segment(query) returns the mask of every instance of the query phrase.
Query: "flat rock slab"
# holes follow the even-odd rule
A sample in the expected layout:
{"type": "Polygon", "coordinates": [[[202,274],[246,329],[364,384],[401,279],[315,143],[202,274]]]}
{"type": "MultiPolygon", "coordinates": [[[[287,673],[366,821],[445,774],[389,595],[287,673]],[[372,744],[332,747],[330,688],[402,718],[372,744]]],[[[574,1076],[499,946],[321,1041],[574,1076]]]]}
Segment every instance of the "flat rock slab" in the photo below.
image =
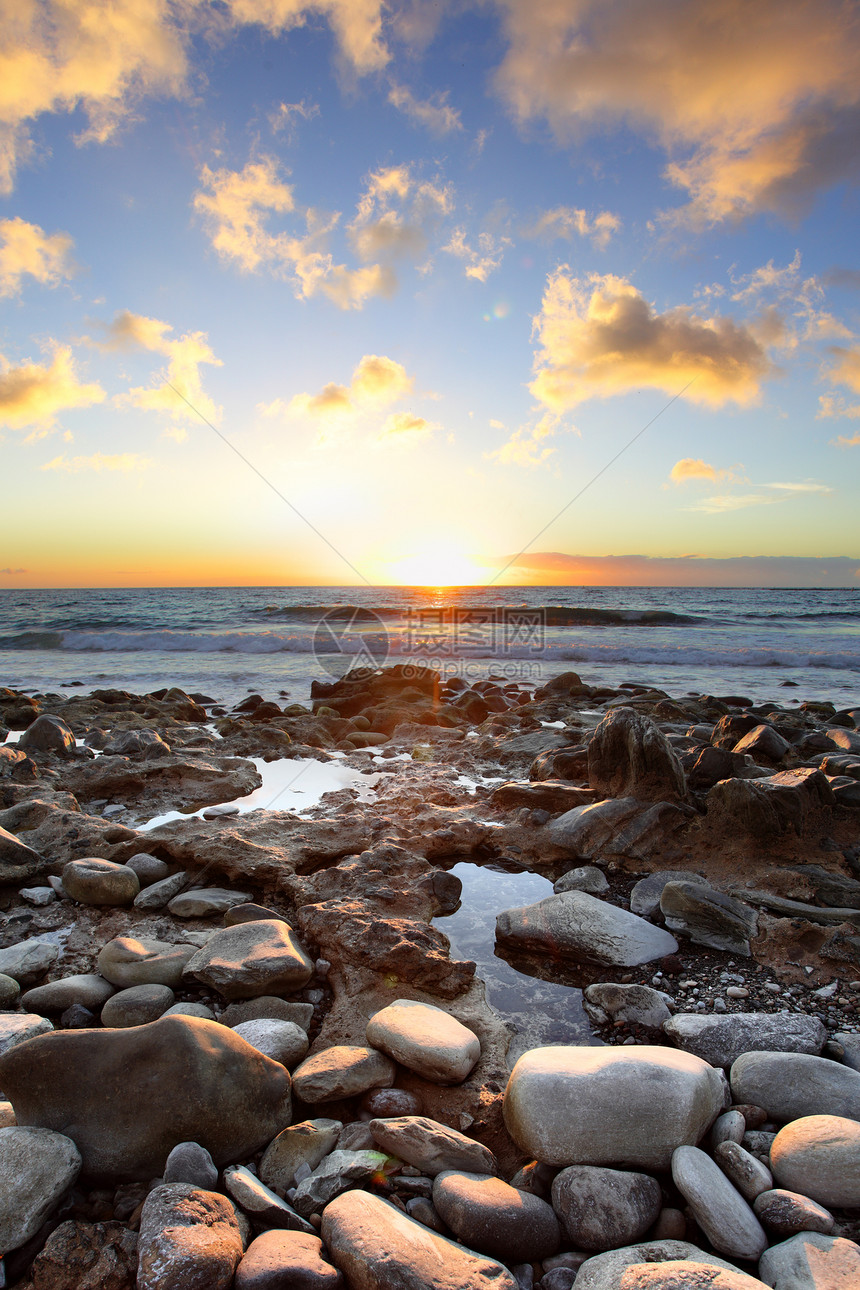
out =
{"type": "Polygon", "coordinates": [[[688,937],[695,943],[737,954],[751,955],[749,940],[756,935],[758,917],[755,910],[740,900],[697,883],[673,881],[666,884],[661,895],[660,905],[667,927],[688,937]]]}
{"type": "Polygon", "coordinates": [[[420,1169],[423,1174],[433,1177],[445,1170],[460,1170],[475,1174],[494,1175],[497,1171],[496,1159],[488,1148],[447,1125],[420,1115],[405,1115],[397,1117],[379,1118],[370,1121],[369,1127],[375,1141],[381,1149],[420,1169]]]}
{"type": "Polygon", "coordinates": [[[5,1252],[20,1247],[36,1233],[64,1192],[74,1183],[81,1169],[81,1156],[74,1142],[67,1136],[44,1128],[17,1126],[0,1129],[0,1248],[5,1252]]]}
{"type": "Polygon", "coordinates": [[[477,1035],[449,1014],[434,1006],[405,999],[399,999],[370,1017],[366,1032],[367,1042],[427,1080],[444,1085],[462,1083],[480,1058],[481,1048],[477,1035]]]}
{"type": "Polygon", "coordinates": [[[746,1051],[784,1051],[819,1055],[827,1039],[827,1033],[819,1018],[800,1014],[779,1012],[774,1014],[758,1013],[710,1014],[678,1013],[663,1024],[663,1031],[678,1047],[699,1057],[715,1066],[729,1067],[746,1051]]]}
{"type": "Polygon", "coordinates": [[[546,826],[547,837],[556,845],[566,848],[571,854],[584,860],[599,859],[608,855],[649,855],[656,851],[665,851],[667,843],[677,831],[685,826],[690,810],[665,802],[649,804],[631,796],[609,799],[570,810],[546,826]]]}
{"type": "Polygon", "coordinates": [[[340,1195],[325,1208],[322,1220],[322,1238],[335,1265],[341,1269],[351,1290],[429,1290],[519,1290],[517,1281],[501,1263],[475,1254],[456,1243],[436,1234],[383,1200],[360,1191],[352,1191],[340,1195]]]}
{"type": "Polygon", "coordinates": [[[174,916],[182,919],[217,916],[226,912],[235,906],[244,904],[251,900],[250,893],[220,888],[199,888],[181,892],[175,896],[168,902],[168,910],[174,916]]]}
{"type": "Polygon", "coordinates": [[[661,870],[648,875],[636,882],[630,893],[630,908],[632,912],[648,919],[659,910],[662,893],[668,882],[677,881],[689,882],[710,888],[712,884],[706,879],[693,871],[683,870],[661,870]]]}
{"type": "Polygon", "coordinates": [[[695,1056],[663,1047],[640,1045],[628,1047],[548,1047],[531,1050],[519,1058],[509,1079],[503,1105],[505,1125],[517,1145],[532,1158],[557,1167],[575,1164],[618,1165],[666,1170],[677,1146],[696,1144],[724,1106],[724,1080],[719,1072],[695,1056]]]}
{"type": "Polygon", "coordinates": [[[64,1131],[75,1142],[83,1158],[85,1174],[110,1178],[148,1179],[161,1174],[168,1154],[179,1142],[194,1141],[205,1147],[219,1166],[249,1156],[266,1144],[290,1122],[290,1078],[284,1067],[263,1056],[226,1027],[202,1019],[176,1016],[121,1030],[66,1030],[40,1036],[0,1056],[0,1084],[11,1101],[19,1124],[64,1131]]]}
{"type": "Polygon", "coordinates": [[[860,1207],[860,1124],[857,1120],[829,1114],[821,1114],[799,1118],[786,1125],[777,1135],[771,1147],[771,1168],[780,1186],[801,1193],[822,1204],[851,1208],[860,1207]]]}
{"type": "Polygon", "coordinates": [[[677,951],[678,943],[672,935],[635,915],[581,891],[572,891],[552,895],[535,904],[504,911],[496,919],[496,938],[506,946],[521,952],[549,954],[600,966],[633,966],[646,963],[677,951]]]}
{"type": "Polygon", "coordinates": [[[314,966],[289,925],[278,918],[243,923],[217,930],[186,965],[183,975],[186,980],[197,981],[214,988],[228,1000],[248,998],[270,994],[291,993],[305,986],[313,974],[314,966]]]}
{"type": "Polygon", "coordinates": [[[731,1067],[730,1079],[734,1101],[739,1104],[750,1104],[763,1107],[771,1118],[786,1123],[810,1115],[836,1115],[860,1121],[860,1073],[821,1057],[797,1053],[753,1052],[742,1054],[731,1067]]]}
{"type": "Polygon", "coordinates": [[[35,937],[0,950],[0,974],[10,977],[21,985],[33,984],[41,978],[54,964],[59,956],[59,945],[35,937]]]}

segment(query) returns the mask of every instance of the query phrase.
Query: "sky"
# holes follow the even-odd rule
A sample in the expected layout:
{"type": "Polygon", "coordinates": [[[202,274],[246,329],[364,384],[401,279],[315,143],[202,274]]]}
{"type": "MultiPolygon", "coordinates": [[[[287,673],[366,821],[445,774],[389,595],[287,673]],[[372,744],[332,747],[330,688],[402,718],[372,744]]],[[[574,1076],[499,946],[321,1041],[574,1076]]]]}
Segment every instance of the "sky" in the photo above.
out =
{"type": "Polygon", "coordinates": [[[860,7],[842,0],[184,0],[0,0],[0,587],[467,583],[860,586],[860,7]]]}

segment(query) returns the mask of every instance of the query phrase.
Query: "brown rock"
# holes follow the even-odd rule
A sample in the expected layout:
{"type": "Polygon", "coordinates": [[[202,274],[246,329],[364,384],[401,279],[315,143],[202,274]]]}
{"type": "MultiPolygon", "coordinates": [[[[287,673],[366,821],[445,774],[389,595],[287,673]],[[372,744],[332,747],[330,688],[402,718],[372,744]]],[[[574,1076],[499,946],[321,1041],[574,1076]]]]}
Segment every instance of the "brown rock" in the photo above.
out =
{"type": "Polygon", "coordinates": [[[591,789],[602,797],[635,797],[642,801],[681,801],[686,795],[686,784],[683,770],[675,753],[665,736],[651,720],[630,708],[620,707],[609,712],[598,725],[588,745],[588,775],[591,789]]]}
{"type": "Polygon", "coordinates": [[[95,1223],[69,1220],[63,1223],[53,1231],[34,1261],[30,1274],[33,1290],[115,1290],[134,1290],[137,1266],[137,1235],[119,1222],[95,1223]]]}
{"type": "Polygon", "coordinates": [[[229,1290],[233,1283],[234,1272],[243,1254],[241,1233],[233,1206],[225,1196],[183,1183],[171,1183],[156,1187],[148,1195],[141,1214],[137,1290],[229,1290]]]}

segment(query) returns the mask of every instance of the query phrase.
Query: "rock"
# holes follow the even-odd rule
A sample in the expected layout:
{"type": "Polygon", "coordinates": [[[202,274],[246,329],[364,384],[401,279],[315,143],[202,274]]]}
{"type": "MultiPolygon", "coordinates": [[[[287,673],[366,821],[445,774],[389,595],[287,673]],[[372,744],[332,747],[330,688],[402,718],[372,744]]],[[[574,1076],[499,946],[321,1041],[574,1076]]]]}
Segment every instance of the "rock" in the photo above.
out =
{"type": "Polygon", "coordinates": [[[334,1263],[342,1271],[351,1290],[428,1290],[519,1290],[514,1277],[500,1263],[474,1254],[410,1218],[384,1200],[359,1191],[343,1193],[329,1204],[322,1216],[322,1238],[334,1263]]]}
{"type": "Polygon", "coordinates": [[[479,1059],[481,1052],[480,1041],[474,1033],[449,1014],[434,1006],[405,999],[398,999],[369,1018],[366,1031],[367,1042],[427,1080],[443,1085],[460,1083],[466,1078],[479,1059]]]}
{"type": "Polygon", "coordinates": [[[114,1028],[133,1027],[155,1021],[175,1002],[174,991],[167,986],[155,984],[146,984],[125,989],[115,994],[105,1003],[101,1013],[102,1026],[114,1028]]]}
{"type": "Polygon", "coordinates": [[[670,801],[683,799],[686,794],[685,776],[677,756],[665,736],[651,720],[630,708],[620,707],[610,712],[601,720],[588,744],[588,775],[590,788],[604,797],[634,797],[642,801],[670,801]]]}
{"type": "Polygon", "coordinates": [[[519,1191],[497,1177],[460,1171],[443,1171],[437,1175],[433,1187],[433,1205],[445,1223],[467,1247],[498,1259],[506,1264],[538,1261],[557,1252],[560,1242],[559,1224],[551,1206],[535,1195],[519,1191]]]}
{"type": "Polygon", "coordinates": [[[808,1232],[799,1234],[766,1250],[760,1260],[759,1271],[764,1284],[777,1290],[843,1290],[860,1284],[860,1247],[855,1242],[822,1234],[808,1232]]]}
{"type": "Polygon", "coordinates": [[[395,1076],[395,1065],[387,1056],[371,1047],[333,1045],[306,1059],[293,1071],[293,1084],[296,1096],[306,1103],[315,1104],[355,1096],[371,1088],[393,1084],[395,1076]]]}
{"type": "Polygon", "coordinates": [[[12,978],[21,985],[33,984],[51,968],[59,956],[59,948],[56,944],[36,938],[31,938],[0,950],[0,973],[12,978]]]}
{"type": "MultiPolygon", "coordinates": [[[[705,1290],[714,1290],[716,1272],[736,1272],[737,1268],[712,1254],[707,1254],[696,1246],[680,1240],[660,1240],[640,1243],[594,1256],[583,1262],[577,1275],[576,1290],[619,1290],[627,1269],[645,1264],[657,1271],[668,1265],[672,1270],[667,1276],[676,1276],[686,1263],[697,1269],[703,1265],[711,1270],[711,1281],[703,1281],[705,1290]]],[[[735,1287],[725,1283],[718,1290],[761,1290],[754,1278],[748,1278],[735,1287]]],[[[675,1290],[679,1283],[683,1288],[684,1282],[668,1281],[668,1287],[660,1287],[659,1279],[653,1290],[675,1290]]],[[[683,1290],[701,1290],[702,1283],[697,1287],[694,1281],[692,1286],[686,1286],[683,1290]]]]}
{"type": "Polygon", "coordinates": [[[568,850],[570,854],[584,860],[601,859],[611,855],[630,855],[647,857],[656,850],[665,850],[667,842],[675,832],[686,825],[688,812],[668,802],[659,802],[649,805],[631,797],[622,797],[575,808],[546,825],[546,836],[553,843],[568,850]]]}
{"type": "Polygon", "coordinates": [[[359,1110],[368,1112],[375,1118],[393,1118],[403,1116],[419,1116],[423,1108],[422,1099],[417,1093],[397,1088],[373,1089],[363,1096],[359,1110]]]}
{"type": "Polygon", "coordinates": [[[753,1211],[721,1170],[704,1152],[693,1146],[681,1146],[672,1156],[672,1177],[677,1187],[688,1203],[695,1219],[715,1249],[730,1256],[751,1260],[757,1259],[768,1246],[767,1237],[753,1211]]]}
{"type": "Polygon", "coordinates": [[[137,1266],[137,1234],[118,1222],[89,1222],[69,1220],[60,1224],[49,1236],[33,1262],[30,1276],[33,1290],[64,1290],[72,1285],[75,1290],[134,1290],[137,1266]]]}
{"type": "Polygon", "coordinates": [[[0,1014],[0,1053],[5,1052],[14,1046],[43,1033],[51,1032],[53,1028],[52,1023],[42,1016],[28,1013],[0,1014]]]}
{"type": "Polygon", "coordinates": [[[715,1066],[730,1067],[741,1054],[751,1051],[784,1051],[819,1055],[827,1038],[827,1032],[818,1017],[782,1011],[774,1014],[758,1013],[735,1013],[726,1015],[678,1013],[663,1024],[663,1030],[674,1044],[715,1066]]]}
{"type": "Polygon", "coordinates": [[[212,1021],[216,1020],[213,1010],[205,1005],[191,1002],[180,1002],[172,1005],[161,1014],[164,1017],[177,1015],[201,1018],[212,1021]]]}
{"type": "Polygon", "coordinates": [[[146,886],[135,898],[133,903],[135,908],[147,910],[157,910],[163,908],[184,889],[188,881],[188,874],[183,870],[146,886]]]}
{"type": "Polygon", "coordinates": [[[184,979],[198,981],[213,988],[230,1000],[275,993],[291,993],[305,986],[313,974],[313,964],[298,941],[289,925],[279,920],[258,920],[217,930],[188,962],[183,973],[184,979]]]}
{"type": "Polygon", "coordinates": [[[835,1220],[830,1212],[807,1197],[791,1191],[780,1189],[773,1189],[759,1194],[754,1203],[754,1213],[770,1232],[779,1237],[788,1237],[803,1231],[811,1231],[829,1234],[833,1229],[835,1220]]]}
{"type": "Polygon", "coordinates": [[[11,1103],[7,1101],[0,1101],[0,1128],[14,1127],[16,1124],[13,1107],[11,1103]]]}
{"type": "Polygon", "coordinates": [[[115,987],[96,972],[74,975],[50,982],[27,991],[22,998],[22,1004],[31,1011],[42,1014],[65,1011],[68,1007],[78,1004],[97,1012],[115,992],[115,987]]]}
{"type": "Polygon", "coordinates": [[[220,1017],[222,1024],[234,1027],[242,1022],[264,1018],[272,1018],[292,1022],[307,1032],[312,1022],[314,1010],[313,1005],[309,1003],[289,1001],[271,996],[264,995],[253,999],[237,1001],[229,1004],[220,1017]]]}
{"type": "Polygon", "coordinates": [[[166,756],[171,750],[166,741],[154,730],[143,729],[141,730],[126,730],[115,735],[104,745],[103,752],[108,755],[148,758],[166,756]]]}
{"type": "Polygon", "coordinates": [[[827,1114],[813,1114],[796,1119],[779,1131],[771,1147],[771,1169],[780,1186],[801,1193],[822,1204],[853,1208],[860,1207],[860,1124],[857,1119],[827,1114]]]}
{"type": "Polygon", "coordinates": [[[57,894],[52,887],[47,886],[22,887],[19,892],[20,898],[36,908],[43,908],[57,900],[57,894]]]}
{"type": "Polygon", "coordinates": [[[714,1148],[714,1159],[732,1183],[748,1202],[752,1203],[759,1194],[773,1188],[773,1178],[770,1169],[742,1146],[732,1141],[724,1141],[714,1148]]]}
{"type": "Polygon", "coordinates": [[[628,1047],[550,1047],[531,1050],[520,1057],[508,1081],[503,1108],[506,1127],[517,1145],[530,1157],[551,1165],[592,1164],[667,1169],[676,1146],[698,1142],[724,1105],[724,1087],[722,1075],[695,1056],[660,1047],[640,1045],[628,1047]]]}
{"type": "Polygon", "coordinates": [[[315,1229],[294,1209],[246,1168],[233,1166],[224,1170],[224,1184],[231,1198],[254,1223],[262,1227],[289,1230],[315,1235],[315,1229]]]}
{"type": "Polygon", "coordinates": [[[791,746],[771,725],[761,724],[753,727],[735,744],[732,751],[736,754],[753,756],[754,761],[777,764],[783,760],[790,750],[791,746]]]}
{"type": "Polygon", "coordinates": [[[558,894],[568,891],[583,891],[593,895],[600,895],[609,891],[610,887],[604,873],[595,866],[582,866],[570,870],[554,883],[553,891],[558,894]]]}
{"type": "Polygon", "coordinates": [[[148,1178],[160,1174],[169,1153],[178,1142],[194,1141],[208,1149],[219,1166],[248,1156],[265,1145],[290,1121],[290,1077],[282,1066],[267,1059],[225,1027],[200,1019],[175,1016],[130,1029],[60,1031],[38,1037],[0,1056],[0,1085],[12,1102],[18,1123],[52,1129],[61,1126],[73,1134],[87,1174],[116,1178],[148,1178]]]}
{"type": "Polygon", "coordinates": [[[206,1190],[212,1190],[218,1183],[218,1170],[209,1152],[197,1143],[189,1141],[179,1143],[168,1153],[163,1172],[163,1182],[168,1183],[182,1182],[206,1190]]]}
{"type": "Polygon", "coordinates": [[[347,1189],[367,1182],[376,1175],[381,1173],[388,1159],[385,1153],[366,1149],[362,1150],[335,1150],[323,1159],[310,1175],[299,1182],[292,1197],[295,1208],[305,1218],[316,1212],[322,1211],[329,1202],[347,1189]]]}
{"type": "Polygon", "coordinates": [[[786,1122],[807,1116],[828,1115],[845,1116],[851,1119],[860,1119],[860,1073],[821,1057],[795,1053],[767,1052],[745,1053],[735,1061],[729,1074],[734,1100],[740,1103],[753,1103],[766,1109],[771,1119],[786,1122]]]}
{"type": "Polygon", "coordinates": [[[316,1235],[308,1235],[300,1232],[266,1231],[257,1237],[249,1246],[237,1269],[234,1284],[235,1290],[282,1290],[287,1286],[292,1290],[344,1290],[345,1283],[342,1274],[324,1258],[322,1242],[316,1235]]]}
{"type": "Polygon", "coordinates": [[[175,988],[180,985],[185,964],[197,953],[197,946],[185,944],[178,945],[149,938],[123,937],[115,937],[103,947],[97,958],[98,972],[115,987],[124,988],[147,984],[159,984],[175,988]]]}
{"type": "Polygon", "coordinates": [[[309,1042],[307,1032],[295,1023],[272,1018],[262,1018],[242,1022],[233,1027],[234,1033],[238,1034],[247,1042],[273,1060],[281,1063],[291,1070],[307,1053],[309,1042]]]}
{"type": "Polygon", "coordinates": [[[270,919],[279,919],[283,921],[288,921],[275,910],[252,902],[247,902],[239,905],[232,906],[224,912],[223,921],[225,926],[231,926],[243,922],[270,919]]]}
{"type": "Polygon", "coordinates": [[[650,918],[659,911],[662,892],[668,882],[676,881],[694,883],[710,889],[711,884],[708,880],[692,871],[682,870],[660,870],[640,879],[633,887],[630,894],[630,911],[644,918],[650,918]]]}
{"type": "Polygon", "coordinates": [[[146,1198],[142,1210],[138,1245],[139,1255],[137,1290],[228,1290],[233,1284],[233,1276],[243,1252],[240,1229],[233,1206],[224,1196],[183,1183],[169,1183],[155,1187],[146,1198]]]}
{"type": "Polygon", "coordinates": [[[737,954],[751,955],[749,940],[756,935],[758,918],[756,912],[743,902],[697,883],[673,881],[665,884],[659,904],[668,928],[689,937],[695,943],[737,954]]]}
{"type": "Polygon", "coordinates": [[[68,896],[79,903],[98,906],[107,905],[130,905],[141,889],[138,875],[127,866],[96,858],[72,860],[64,866],[62,874],[63,888],[68,896]]]}
{"type": "Polygon", "coordinates": [[[619,1022],[630,1025],[637,1025],[658,1030],[671,1015],[664,998],[658,991],[648,986],[611,983],[599,983],[588,986],[583,993],[583,1005],[593,1023],[599,1025],[619,1022]]]}
{"type": "Polygon", "coordinates": [[[235,906],[247,903],[250,899],[249,893],[218,888],[199,888],[185,891],[171,899],[168,905],[169,912],[175,917],[182,918],[212,917],[223,913],[235,906]]]}
{"type": "Polygon", "coordinates": [[[715,1269],[711,1260],[700,1262],[686,1260],[678,1263],[667,1262],[656,1267],[650,1264],[628,1265],[621,1283],[622,1290],[765,1290],[763,1282],[736,1269],[715,1269]]]}
{"type": "Polygon", "coordinates": [[[420,1169],[421,1173],[433,1177],[444,1171],[457,1170],[476,1175],[483,1174],[492,1175],[498,1173],[494,1155],[488,1148],[450,1127],[421,1115],[405,1115],[400,1117],[378,1118],[370,1121],[370,1130],[380,1149],[420,1169]]]}
{"type": "Polygon", "coordinates": [[[294,1185],[296,1170],[304,1164],[312,1171],[336,1146],[342,1125],[341,1121],[330,1119],[313,1119],[287,1127],[268,1145],[259,1165],[259,1176],[263,1182],[277,1192],[284,1193],[294,1185]]]}
{"type": "Polygon", "coordinates": [[[743,1140],[746,1130],[746,1122],[742,1113],[737,1110],[729,1110],[718,1117],[711,1129],[710,1142],[712,1149],[727,1141],[733,1142],[739,1145],[743,1140]]]}
{"type": "Polygon", "coordinates": [[[552,1184],[552,1205],[559,1217],[566,1237],[574,1248],[591,1251],[603,1251],[629,1245],[640,1239],[656,1220],[662,1206],[662,1194],[658,1182],[648,1175],[587,1165],[575,1165],[562,1170],[552,1184]]]}
{"type": "Polygon", "coordinates": [[[0,883],[22,883],[40,875],[50,868],[51,861],[42,857],[38,852],[25,844],[14,834],[0,827],[0,883]]]}
{"type": "MultiPolygon", "coordinates": [[[[10,976],[0,972],[0,1010],[11,1009],[17,1005],[20,995],[20,988],[19,983],[10,976]]],[[[38,1011],[34,1007],[33,1011],[38,1011]]]]}
{"type": "Polygon", "coordinates": [[[542,953],[603,967],[639,965],[675,952],[678,948],[677,940],[665,931],[626,911],[583,892],[569,892],[550,896],[535,904],[503,911],[496,919],[496,939],[507,948],[521,952],[542,953]]]}
{"type": "Polygon", "coordinates": [[[64,1134],[29,1126],[0,1128],[0,1248],[4,1253],[22,1246],[36,1233],[57,1204],[64,1193],[75,1181],[81,1169],[81,1156],[74,1142],[64,1134]]]}
{"type": "Polygon", "coordinates": [[[811,813],[821,807],[834,804],[833,792],[824,774],[815,768],[804,767],[789,771],[783,771],[763,779],[729,779],[718,782],[709,792],[706,799],[707,817],[718,835],[724,831],[727,837],[739,832],[767,840],[791,832],[801,836],[811,813]]]}
{"type": "Polygon", "coordinates": [[[143,851],[128,858],[124,863],[137,874],[142,890],[167,878],[170,873],[170,867],[164,860],[143,851]]]}
{"type": "Polygon", "coordinates": [[[25,752],[40,753],[54,753],[65,755],[76,746],[75,734],[63,719],[57,716],[43,713],[35,719],[21,735],[18,741],[18,749],[25,752]]]}

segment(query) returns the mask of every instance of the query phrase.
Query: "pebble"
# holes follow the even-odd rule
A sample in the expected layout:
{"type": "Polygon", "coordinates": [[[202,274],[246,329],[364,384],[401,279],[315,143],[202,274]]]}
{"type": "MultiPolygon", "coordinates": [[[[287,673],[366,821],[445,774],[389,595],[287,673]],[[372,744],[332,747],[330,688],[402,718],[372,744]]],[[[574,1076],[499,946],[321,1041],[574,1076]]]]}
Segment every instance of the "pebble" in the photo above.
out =
{"type": "Polygon", "coordinates": [[[22,1005],[33,1011],[43,1014],[63,1011],[76,1004],[97,1011],[115,992],[115,987],[98,973],[87,973],[65,977],[28,990],[22,997],[22,1005]]]}
{"type": "Polygon", "coordinates": [[[753,1203],[754,1212],[768,1230],[778,1237],[788,1237],[803,1231],[811,1231],[828,1234],[833,1230],[835,1220],[830,1212],[807,1197],[785,1189],[773,1189],[760,1194],[753,1203]]]}
{"type": "Polygon", "coordinates": [[[97,963],[99,973],[113,985],[120,988],[150,984],[165,985],[176,989],[181,983],[182,973],[187,962],[197,952],[194,946],[160,941],[155,939],[121,936],[109,941],[98,954],[97,963]]]}
{"type": "Polygon", "coordinates": [[[23,900],[37,908],[44,907],[52,903],[57,899],[57,895],[51,886],[38,886],[40,887],[22,888],[18,894],[23,900]]]}
{"type": "Polygon", "coordinates": [[[170,872],[170,866],[164,861],[148,853],[141,852],[125,861],[126,867],[134,871],[137,875],[142,889],[167,878],[170,872]]]}
{"type": "Polygon", "coordinates": [[[183,919],[214,916],[222,914],[234,906],[247,903],[251,898],[249,893],[219,888],[200,888],[182,892],[171,899],[167,906],[170,913],[175,917],[183,919]]]}

